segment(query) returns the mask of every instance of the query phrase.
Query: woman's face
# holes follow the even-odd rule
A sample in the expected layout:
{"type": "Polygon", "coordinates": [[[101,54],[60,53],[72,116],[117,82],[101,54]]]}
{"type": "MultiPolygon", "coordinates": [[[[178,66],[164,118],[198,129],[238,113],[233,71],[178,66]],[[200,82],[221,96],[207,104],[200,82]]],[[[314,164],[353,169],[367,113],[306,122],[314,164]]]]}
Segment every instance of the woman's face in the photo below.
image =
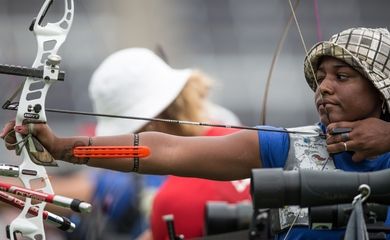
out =
{"type": "Polygon", "coordinates": [[[323,124],[328,125],[329,123],[343,121],[355,121],[370,117],[380,117],[381,109],[381,99],[379,91],[375,88],[369,80],[365,78],[357,71],[344,62],[332,57],[323,57],[321,61],[316,75],[317,77],[318,85],[315,96],[315,101],[320,120],[323,124]]]}

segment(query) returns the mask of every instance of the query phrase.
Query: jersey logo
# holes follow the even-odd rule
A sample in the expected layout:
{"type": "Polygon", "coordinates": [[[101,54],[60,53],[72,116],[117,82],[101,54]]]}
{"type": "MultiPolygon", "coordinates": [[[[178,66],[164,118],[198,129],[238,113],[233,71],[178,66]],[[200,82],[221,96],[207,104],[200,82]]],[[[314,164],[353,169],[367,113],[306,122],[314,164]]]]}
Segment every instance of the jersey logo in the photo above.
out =
{"type": "Polygon", "coordinates": [[[250,185],[250,180],[248,177],[247,179],[231,181],[231,183],[236,190],[236,191],[242,193],[240,192],[244,192],[246,188],[250,185]]]}

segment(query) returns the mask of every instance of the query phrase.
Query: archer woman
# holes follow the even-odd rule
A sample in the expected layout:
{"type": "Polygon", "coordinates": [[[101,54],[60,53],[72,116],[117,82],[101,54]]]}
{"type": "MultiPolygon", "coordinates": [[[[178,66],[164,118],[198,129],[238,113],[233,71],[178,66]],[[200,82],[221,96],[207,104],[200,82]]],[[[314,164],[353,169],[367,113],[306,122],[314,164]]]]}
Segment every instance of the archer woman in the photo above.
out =
{"type": "MultiPolygon", "coordinates": [[[[390,153],[386,152],[375,157],[356,162],[352,159],[354,148],[353,128],[351,132],[332,137],[334,151],[341,152],[332,156],[328,153],[326,140],[321,137],[321,133],[332,134],[333,129],[327,127],[339,122],[363,120],[372,118],[385,120],[389,117],[390,93],[390,82],[389,78],[390,68],[389,54],[390,50],[390,33],[385,29],[352,28],[335,35],[329,41],[317,43],[307,54],[304,64],[305,77],[309,85],[315,92],[315,103],[319,116],[320,124],[290,129],[295,131],[317,133],[317,134],[300,134],[288,132],[242,131],[227,136],[209,137],[181,137],[152,132],[102,137],[96,137],[89,141],[88,137],[71,137],[63,138],[57,137],[46,124],[36,124],[33,132],[53,155],[57,159],[74,163],[86,164],[90,166],[125,171],[137,171],[141,173],[165,174],[223,180],[228,180],[248,178],[253,168],[269,168],[282,167],[287,170],[307,168],[323,171],[337,168],[346,171],[374,171],[390,167],[390,153]],[[104,159],[79,159],[71,156],[71,149],[82,142],[85,146],[90,141],[95,145],[134,145],[138,144],[148,146],[151,150],[151,155],[138,161],[131,159],[116,159],[108,161],[104,159]]],[[[287,216],[301,214],[288,236],[288,239],[339,239],[344,235],[344,230],[312,230],[307,227],[307,211],[290,207],[279,210],[281,221],[277,223],[280,229],[278,237],[282,239],[292,223],[287,216]]],[[[16,126],[14,130],[26,135],[29,129],[25,126],[16,126]]],[[[13,129],[15,125],[11,123],[6,125],[1,136],[13,129]]]]}

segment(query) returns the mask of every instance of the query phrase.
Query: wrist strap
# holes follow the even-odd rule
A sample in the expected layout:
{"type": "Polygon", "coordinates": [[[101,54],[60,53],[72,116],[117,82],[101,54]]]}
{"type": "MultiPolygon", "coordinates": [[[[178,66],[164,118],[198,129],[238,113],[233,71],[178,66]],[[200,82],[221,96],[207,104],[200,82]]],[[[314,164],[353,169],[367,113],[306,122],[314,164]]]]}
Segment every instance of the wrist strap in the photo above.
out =
{"type": "MultiPolygon", "coordinates": [[[[134,172],[138,172],[139,168],[139,156],[134,156],[133,161],[133,167],[132,171],[134,172]]],[[[133,134],[134,141],[133,146],[139,146],[139,136],[136,132],[135,134],[133,134]]]]}
{"type": "MultiPolygon", "coordinates": [[[[89,137],[88,140],[88,145],[86,146],[92,146],[93,144],[93,142],[92,137],[89,137]]],[[[90,159],[89,157],[86,157],[82,163],[83,164],[87,165],[90,159]]]]}

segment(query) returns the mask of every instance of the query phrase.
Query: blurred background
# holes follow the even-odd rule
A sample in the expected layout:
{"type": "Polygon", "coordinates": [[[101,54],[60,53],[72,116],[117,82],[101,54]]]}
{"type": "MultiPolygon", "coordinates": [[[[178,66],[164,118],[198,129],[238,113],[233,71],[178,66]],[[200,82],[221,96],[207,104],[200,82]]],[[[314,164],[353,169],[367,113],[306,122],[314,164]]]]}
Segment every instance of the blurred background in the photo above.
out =
{"type": "MultiPolygon", "coordinates": [[[[210,99],[236,113],[244,125],[259,125],[266,80],[276,47],[290,16],[290,8],[287,0],[120,0],[75,0],[75,15],[72,28],[59,53],[63,60],[60,67],[67,72],[65,81],[54,84],[50,90],[47,98],[46,107],[83,111],[93,111],[88,94],[88,83],[94,70],[108,55],[120,49],[131,47],[145,47],[154,50],[158,46],[162,47],[172,68],[200,68],[217,80],[210,99]]],[[[305,81],[303,71],[303,62],[305,51],[294,22],[289,31],[284,45],[275,67],[270,86],[266,114],[266,124],[278,126],[290,127],[309,124],[317,121],[317,116],[313,103],[313,94],[305,81]]],[[[301,0],[296,11],[304,39],[309,49],[316,41],[329,39],[332,34],[347,28],[360,26],[371,27],[390,27],[390,1],[386,0],[317,0],[301,0]]],[[[32,33],[27,30],[31,21],[37,14],[44,0],[0,0],[0,64],[31,66],[36,54],[36,42],[32,33]]],[[[51,127],[62,135],[87,134],[96,119],[92,117],[47,113],[51,127]]],[[[0,100],[2,104],[24,79],[14,76],[0,75],[0,100]]],[[[63,13],[63,1],[56,0],[47,18],[57,20],[63,13]]],[[[1,143],[0,152],[3,162],[11,162],[16,164],[14,154],[5,150],[1,143]]],[[[16,113],[2,110],[0,114],[0,125],[15,117],[16,113]]]]}

